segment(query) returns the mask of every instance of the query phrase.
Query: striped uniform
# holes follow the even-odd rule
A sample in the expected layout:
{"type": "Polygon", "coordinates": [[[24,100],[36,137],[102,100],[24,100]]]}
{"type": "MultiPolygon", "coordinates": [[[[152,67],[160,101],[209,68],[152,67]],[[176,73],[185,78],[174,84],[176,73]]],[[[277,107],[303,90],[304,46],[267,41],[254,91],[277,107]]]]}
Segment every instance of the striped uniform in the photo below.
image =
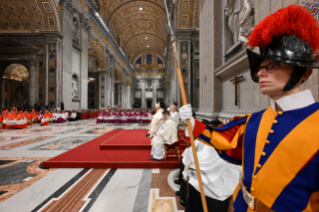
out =
{"type": "MultiPolygon", "coordinates": [[[[232,121],[225,125],[215,129],[210,128],[198,120],[195,119],[194,136],[206,144],[211,145],[218,149],[221,157],[230,162],[243,165],[243,177],[244,185],[251,194],[271,209],[278,212],[319,212],[319,206],[319,103],[312,103],[302,108],[278,112],[274,111],[272,106],[262,111],[236,118],[232,121]]],[[[234,206],[235,212],[254,211],[248,207],[243,198],[243,194],[238,185],[234,192],[234,206]]]]}

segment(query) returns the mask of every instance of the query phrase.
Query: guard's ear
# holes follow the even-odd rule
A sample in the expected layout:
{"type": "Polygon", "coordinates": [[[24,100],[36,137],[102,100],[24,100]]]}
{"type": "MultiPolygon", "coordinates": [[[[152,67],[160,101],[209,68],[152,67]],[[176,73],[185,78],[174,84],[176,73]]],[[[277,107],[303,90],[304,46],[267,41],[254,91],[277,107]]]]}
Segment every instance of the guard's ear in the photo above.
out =
{"type": "Polygon", "coordinates": [[[303,83],[308,80],[313,71],[313,69],[311,68],[307,68],[303,76],[302,75],[302,80],[301,78],[302,83],[303,83]]]}

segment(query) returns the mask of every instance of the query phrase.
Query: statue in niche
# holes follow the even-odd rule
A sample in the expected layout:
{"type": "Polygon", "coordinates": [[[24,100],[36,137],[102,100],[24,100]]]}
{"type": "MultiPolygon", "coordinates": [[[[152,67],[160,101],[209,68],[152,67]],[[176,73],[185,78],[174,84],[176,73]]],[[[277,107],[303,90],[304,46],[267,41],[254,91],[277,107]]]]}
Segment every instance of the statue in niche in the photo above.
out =
{"type": "Polygon", "coordinates": [[[228,26],[233,35],[233,40],[234,44],[238,41],[239,33],[240,14],[244,0],[227,0],[226,2],[225,11],[225,15],[229,17],[228,24],[228,26]]]}
{"type": "Polygon", "coordinates": [[[239,26],[239,34],[238,39],[239,41],[244,43],[244,47],[248,45],[248,40],[247,38],[251,33],[254,28],[254,12],[253,3],[250,1],[252,0],[246,0],[244,1],[243,10],[243,16],[240,21],[239,26]]]}
{"type": "Polygon", "coordinates": [[[79,44],[80,37],[79,34],[79,24],[78,20],[74,17],[73,18],[73,41],[78,44],[79,44]]]}
{"type": "Polygon", "coordinates": [[[78,94],[79,91],[78,86],[78,82],[73,75],[72,80],[72,98],[78,98],[79,95],[78,94]]]}
{"type": "Polygon", "coordinates": [[[28,90],[27,88],[23,86],[20,86],[16,88],[14,94],[15,92],[15,99],[14,101],[16,105],[19,105],[26,101],[28,98],[28,90]]]}

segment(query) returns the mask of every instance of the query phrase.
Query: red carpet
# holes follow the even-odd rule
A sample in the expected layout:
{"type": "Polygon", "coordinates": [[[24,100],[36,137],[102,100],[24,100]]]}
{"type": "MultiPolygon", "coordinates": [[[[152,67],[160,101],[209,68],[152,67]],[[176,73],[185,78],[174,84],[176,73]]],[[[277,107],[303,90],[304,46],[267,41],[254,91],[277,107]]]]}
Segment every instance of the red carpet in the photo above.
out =
{"type": "MultiPolygon", "coordinates": [[[[146,137],[147,130],[125,130],[111,138],[107,140],[100,145],[100,149],[103,150],[127,150],[131,149],[132,150],[151,150],[151,144],[150,146],[151,138],[146,137]]],[[[182,149],[186,148],[186,143],[182,142],[180,145],[181,150],[182,149]]]]}
{"type": "Polygon", "coordinates": [[[150,148],[143,150],[146,141],[149,145],[151,139],[144,137],[148,130],[114,130],[83,144],[55,157],[44,162],[42,167],[49,168],[179,168],[181,162],[176,158],[170,158],[166,160],[156,161],[149,160],[150,154],[150,148]],[[120,144],[119,146],[129,145],[134,148],[128,149],[129,148],[119,149],[117,146],[115,149],[103,150],[100,149],[100,145],[103,143],[114,145],[116,141],[120,144]],[[142,149],[136,148],[136,146],[144,144],[142,149]],[[139,142],[136,144],[132,142],[139,142]],[[143,142],[138,139],[139,137],[143,142]]]}

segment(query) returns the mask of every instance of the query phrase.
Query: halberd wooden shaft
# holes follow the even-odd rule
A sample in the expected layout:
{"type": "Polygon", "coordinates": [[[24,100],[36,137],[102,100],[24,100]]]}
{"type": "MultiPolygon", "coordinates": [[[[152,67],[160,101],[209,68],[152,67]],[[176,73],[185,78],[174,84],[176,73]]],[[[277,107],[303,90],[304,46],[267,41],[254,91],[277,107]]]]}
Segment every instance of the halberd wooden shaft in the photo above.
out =
{"type": "MultiPolygon", "coordinates": [[[[194,159],[197,176],[198,180],[201,198],[202,202],[203,210],[204,212],[208,212],[206,200],[202,181],[201,174],[199,166],[197,154],[195,145],[193,133],[190,118],[186,120],[191,143],[192,150],[194,159]]],[[[179,83],[181,94],[182,101],[183,105],[187,105],[187,102],[185,90],[184,86],[181,72],[180,67],[180,63],[177,51],[176,44],[174,37],[172,35],[171,39],[171,43],[175,65],[179,83]]]]}

